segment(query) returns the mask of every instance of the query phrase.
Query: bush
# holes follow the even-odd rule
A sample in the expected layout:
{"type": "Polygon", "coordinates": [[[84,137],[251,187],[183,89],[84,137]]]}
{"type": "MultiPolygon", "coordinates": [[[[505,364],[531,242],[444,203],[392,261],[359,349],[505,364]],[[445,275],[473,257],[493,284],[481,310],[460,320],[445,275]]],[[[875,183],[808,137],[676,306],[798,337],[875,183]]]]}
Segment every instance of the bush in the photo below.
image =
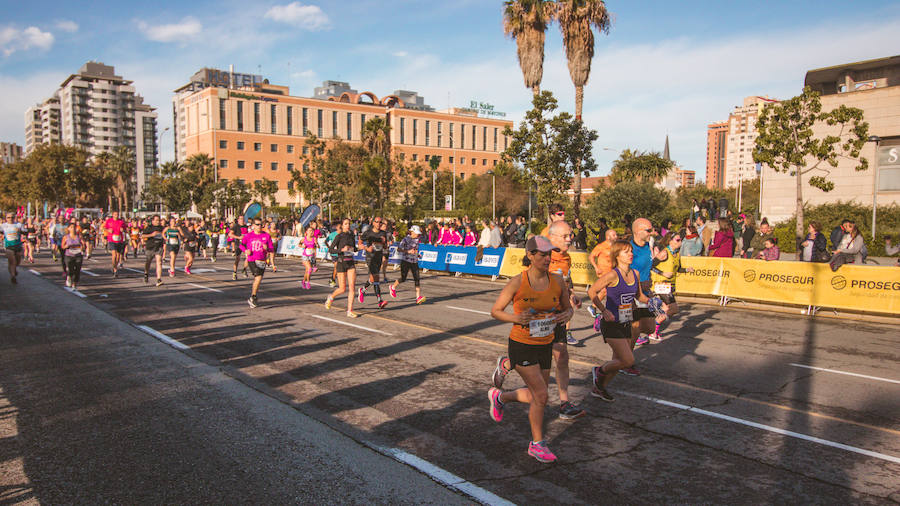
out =
{"type": "MultiPolygon", "coordinates": [[[[891,235],[897,243],[897,236],[900,231],[900,207],[896,204],[878,207],[876,239],[872,241],[871,230],[872,207],[852,202],[839,202],[810,207],[804,209],[805,227],[812,221],[818,221],[823,227],[822,233],[828,238],[833,228],[841,223],[844,218],[855,222],[864,238],[870,256],[884,256],[884,236],[891,235]]],[[[781,250],[787,252],[796,252],[795,227],[797,218],[792,218],[784,222],[778,223],[775,227],[775,234],[778,239],[781,250]]]]}
{"type": "Polygon", "coordinates": [[[645,183],[633,181],[627,181],[600,190],[588,199],[582,213],[586,223],[596,227],[600,217],[606,217],[608,225],[614,227],[621,223],[626,214],[631,214],[634,218],[645,217],[657,224],[668,215],[671,200],[669,194],[664,190],[657,188],[651,183],[645,183]]]}

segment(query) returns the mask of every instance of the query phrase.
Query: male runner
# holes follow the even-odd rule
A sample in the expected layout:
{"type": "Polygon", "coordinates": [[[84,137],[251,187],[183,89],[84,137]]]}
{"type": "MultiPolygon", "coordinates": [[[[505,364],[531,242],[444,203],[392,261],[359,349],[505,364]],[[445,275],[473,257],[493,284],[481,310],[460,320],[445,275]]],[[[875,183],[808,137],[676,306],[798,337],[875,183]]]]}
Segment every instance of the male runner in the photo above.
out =
{"type": "Polygon", "coordinates": [[[378,300],[378,308],[384,308],[388,303],[382,299],[380,283],[380,274],[387,242],[387,235],[386,230],[382,229],[382,218],[375,216],[371,226],[361,235],[360,240],[366,253],[369,273],[369,277],[364,286],[358,289],[358,299],[360,303],[364,303],[365,291],[370,285],[374,284],[374,288],[375,294],[378,300]]]}
{"type": "MultiPolygon", "coordinates": [[[[606,230],[603,242],[598,243],[590,253],[588,259],[590,263],[594,268],[598,279],[605,274],[612,270],[612,264],[610,256],[611,245],[619,238],[616,230],[610,228],[606,230]]],[[[586,307],[592,317],[596,318],[601,313],[592,303],[586,307]]]]}
{"type": "MultiPolygon", "coordinates": [[[[637,218],[632,225],[632,236],[631,241],[633,256],[633,260],[630,267],[639,274],[641,281],[641,291],[649,297],[652,296],[651,285],[652,252],[649,240],[653,232],[652,222],[645,218],[637,218]]],[[[632,330],[631,348],[639,347],[649,343],[649,335],[655,327],[655,320],[653,315],[646,304],[636,300],[632,330]]],[[[640,375],[640,371],[633,366],[620,370],[623,374],[634,376],[640,375]]]]}
{"type": "Polygon", "coordinates": [[[22,224],[18,221],[14,221],[15,216],[11,211],[5,214],[5,222],[0,225],[0,232],[2,230],[4,247],[6,252],[11,283],[17,285],[17,267],[21,264],[23,257],[23,246],[22,237],[25,232],[22,224]]]}
{"type": "Polygon", "coordinates": [[[164,228],[162,224],[159,215],[153,215],[149,223],[143,230],[141,236],[145,244],[145,251],[146,259],[144,273],[144,283],[148,282],[150,264],[155,258],[156,268],[156,287],[162,285],[162,265],[163,249],[165,240],[163,232],[164,228]]]}
{"type": "Polygon", "coordinates": [[[251,308],[255,308],[258,306],[257,295],[260,284],[266,268],[266,262],[269,252],[273,252],[275,248],[272,242],[271,237],[268,233],[262,230],[262,224],[261,219],[257,218],[253,220],[251,231],[242,234],[241,239],[240,249],[247,252],[247,261],[254,278],[252,283],[251,292],[248,303],[251,308]]]}
{"type": "Polygon", "coordinates": [[[117,279],[119,266],[124,262],[123,257],[125,250],[125,222],[119,218],[119,211],[113,211],[111,218],[107,219],[103,226],[103,230],[110,248],[113,277],[117,279]]]}
{"type": "MultiPolygon", "coordinates": [[[[228,239],[232,246],[234,258],[232,280],[237,280],[237,268],[240,262],[242,251],[241,246],[242,236],[248,232],[248,228],[245,224],[243,216],[239,216],[235,222],[232,225],[228,233],[228,239]]],[[[245,263],[243,270],[244,277],[247,277],[247,267],[245,263]]]]}
{"type": "Polygon", "coordinates": [[[80,224],[82,242],[84,247],[84,259],[90,259],[93,251],[94,231],[88,216],[82,216],[80,224]]]}

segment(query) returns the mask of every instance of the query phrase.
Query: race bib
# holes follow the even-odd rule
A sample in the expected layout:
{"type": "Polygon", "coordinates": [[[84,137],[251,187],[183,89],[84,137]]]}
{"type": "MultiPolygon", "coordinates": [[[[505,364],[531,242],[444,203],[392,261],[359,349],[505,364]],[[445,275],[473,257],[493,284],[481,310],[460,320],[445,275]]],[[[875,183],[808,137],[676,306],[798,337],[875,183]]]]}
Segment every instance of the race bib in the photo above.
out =
{"type": "Polygon", "coordinates": [[[16,233],[7,233],[5,237],[6,241],[10,242],[14,242],[18,240],[18,234],[16,233]]]}
{"type": "Polygon", "coordinates": [[[552,333],[556,325],[552,318],[541,319],[533,320],[529,322],[529,332],[531,337],[546,337],[552,333]]]}
{"type": "Polygon", "coordinates": [[[114,242],[119,242],[122,240],[122,236],[117,234],[115,234],[111,236],[111,241],[114,242]]]}
{"type": "Polygon", "coordinates": [[[192,247],[196,247],[197,246],[197,242],[196,241],[192,241],[188,243],[188,246],[192,247]]]}
{"type": "Polygon", "coordinates": [[[373,247],[374,251],[378,251],[379,252],[383,250],[383,246],[380,244],[374,244],[373,247]]]}
{"type": "Polygon", "coordinates": [[[82,249],[80,248],[67,248],[67,253],[72,256],[78,255],[82,253],[82,249]]]}
{"type": "Polygon", "coordinates": [[[255,260],[254,262],[257,268],[264,269],[266,266],[267,265],[265,261],[263,260],[255,260]]]}
{"type": "Polygon", "coordinates": [[[173,237],[168,240],[168,243],[171,245],[177,245],[178,243],[178,239],[173,237]]]}
{"type": "Polygon", "coordinates": [[[628,304],[622,304],[618,306],[619,320],[620,323],[631,322],[633,319],[633,313],[632,304],[630,303],[628,304]]]}
{"type": "Polygon", "coordinates": [[[672,293],[672,287],[671,283],[663,282],[654,284],[653,289],[654,293],[661,295],[664,294],[668,295],[672,293]]]}

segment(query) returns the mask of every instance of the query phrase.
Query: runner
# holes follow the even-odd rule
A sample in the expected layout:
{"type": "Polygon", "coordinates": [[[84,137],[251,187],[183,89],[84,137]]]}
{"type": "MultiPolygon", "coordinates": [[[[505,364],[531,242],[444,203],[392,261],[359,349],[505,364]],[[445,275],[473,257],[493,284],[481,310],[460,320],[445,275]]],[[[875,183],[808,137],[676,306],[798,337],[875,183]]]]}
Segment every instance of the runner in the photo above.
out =
{"type": "Polygon", "coordinates": [[[199,238],[193,222],[189,221],[182,229],[181,232],[184,242],[184,246],[185,266],[184,270],[186,274],[191,275],[190,268],[192,267],[199,245],[199,238]]]}
{"type": "Polygon", "coordinates": [[[301,288],[308,290],[311,289],[310,281],[310,277],[312,269],[312,262],[316,254],[316,242],[314,238],[314,232],[313,228],[309,227],[305,230],[305,236],[301,241],[302,250],[301,251],[301,261],[305,267],[305,271],[303,279],[301,282],[301,288]]]}
{"type": "Polygon", "coordinates": [[[633,303],[638,300],[655,308],[668,309],[659,298],[649,299],[640,288],[640,273],[631,267],[634,261],[633,246],[631,241],[618,240],[613,245],[610,251],[613,269],[601,277],[589,288],[588,293],[594,303],[602,309],[601,329],[604,341],[610,346],[613,355],[611,360],[592,368],[592,395],[610,403],[615,398],[607,391],[607,387],[618,371],[631,367],[634,363],[632,330],[631,323],[635,312],[633,303]]]}
{"type": "Polygon", "coordinates": [[[95,231],[90,220],[87,216],[83,216],[80,225],[83,252],[82,254],[84,259],[89,259],[93,251],[93,245],[95,238],[95,231]]]}
{"type": "Polygon", "coordinates": [[[162,261],[164,249],[165,237],[163,233],[164,228],[159,215],[152,216],[149,224],[143,229],[141,238],[144,242],[146,259],[144,273],[144,283],[148,282],[150,264],[155,260],[156,266],[156,287],[162,285],[162,261]]]}
{"type": "Polygon", "coordinates": [[[111,217],[107,219],[103,226],[103,230],[111,253],[111,260],[114,279],[118,277],[118,271],[124,260],[123,257],[126,245],[124,236],[125,232],[125,222],[119,218],[119,211],[113,211],[111,217]]]}
{"type": "Polygon", "coordinates": [[[168,224],[163,231],[163,234],[165,238],[165,251],[168,255],[170,260],[169,273],[169,277],[175,277],[175,263],[176,257],[180,249],[181,237],[181,233],[177,224],[177,218],[171,217],[168,224]]]}
{"type": "Polygon", "coordinates": [[[10,278],[12,284],[17,284],[17,267],[21,264],[23,257],[23,245],[22,238],[25,233],[24,227],[21,223],[14,221],[16,217],[12,212],[7,212],[5,216],[5,222],[0,225],[3,234],[4,246],[8,262],[8,267],[10,278]]]}
{"type": "Polygon", "coordinates": [[[251,308],[258,307],[257,295],[266,267],[266,259],[269,252],[274,251],[274,247],[270,235],[262,229],[262,224],[261,219],[257,218],[252,221],[252,228],[249,232],[242,234],[240,248],[246,252],[246,256],[249,268],[254,277],[252,283],[251,292],[248,303],[251,308]]]}
{"type": "Polygon", "coordinates": [[[325,245],[328,249],[328,254],[332,262],[333,266],[331,277],[329,281],[329,287],[335,287],[336,285],[337,267],[339,254],[337,250],[332,250],[332,246],[336,237],[339,232],[339,227],[335,227],[328,235],[325,240],[325,245]]]}
{"type": "Polygon", "coordinates": [[[421,234],[420,226],[414,225],[409,230],[408,235],[397,245],[397,251],[401,254],[400,273],[400,278],[395,281],[389,288],[391,297],[396,298],[398,285],[406,281],[408,273],[412,272],[416,295],[415,301],[417,305],[426,301],[426,297],[422,296],[421,292],[418,262],[418,247],[421,234]]]}
{"type": "Polygon", "coordinates": [[[382,256],[381,275],[382,284],[388,284],[389,280],[387,276],[387,268],[389,264],[390,256],[390,245],[394,243],[394,229],[393,224],[389,223],[386,218],[382,221],[381,230],[385,238],[384,248],[382,256]]]}
{"type": "MultiPolygon", "coordinates": [[[[631,241],[633,256],[633,261],[630,267],[638,272],[641,280],[641,289],[642,293],[649,296],[651,292],[650,272],[652,267],[652,252],[649,240],[654,231],[651,222],[644,218],[637,218],[632,225],[632,236],[631,241]]],[[[631,345],[632,349],[649,343],[649,335],[655,327],[655,317],[644,303],[639,298],[635,305],[634,318],[632,326],[633,341],[631,345]]],[[[640,370],[633,366],[622,369],[623,374],[634,376],[640,375],[640,370]]]]}
{"type": "Polygon", "coordinates": [[[211,257],[210,259],[211,263],[215,263],[217,259],[217,253],[220,241],[220,234],[227,233],[224,223],[219,223],[213,222],[210,226],[209,230],[210,236],[211,257]]]}
{"type": "MultiPolygon", "coordinates": [[[[314,241],[318,244],[319,238],[323,236],[323,231],[320,227],[318,220],[314,220],[310,225],[313,229],[313,237],[314,241]]],[[[311,273],[317,272],[318,268],[317,263],[317,259],[316,255],[313,255],[311,262],[312,269],[311,273]]]]}
{"type": "Polygon", "coordinates": [[[384,258],[383,254],[386,244],[386,232],[382,227],[382,218],[375,216],[371,226],[361,235],[360,240],[366,253],[369,277],[364,286],[358,288],[358,299],[360,303],[364,303],[365,292],[370,285],[374,284],[374,291],[378,301],[378,308],[384,308],[388,303],[383,300],[380,285],[380,274],[384,258]]]}
{"type": "MultiPolygon", "coordinates": [[[[603,242],[598,243],[591,252],[588,257],[589,261],[594,268],[597,278],[599,278],[611,270],[612,266],[609,255],[612,244],[619,238],[616,230],[610,228],[606,230],[603,242]]],[[[586,307],[592,317],[596,319],[600,313],[598,308],[591,304],[586,307]]]]}
{"type": "MultiPolygon", "coordinates": [[[[270,222],[267,227],[266,231],[270,236],[271,241],[273,245],[277,245],[280,238],[280,235],[276,227],[274,222],[270,222]]],[[[268,253],[267,263],[271,265],[273,272],[277,272],[277,268],[275,264],[275,251],[274,249],[268,253]]],[[[313,253],[313,259],[315,256],[313,253]]]]}
{"type": "Polygon", "coordinates": [[[33,218],[28,217],[24,226],[25,237],[24,248],[24,257],[27,258],[30,263],[34,263],[34,253],[37,246],[38,236],[36,227],[33,218]]]}
{"type": "Polygon", "coordinates": [[[133,258],[137,259],[141,243],[141,229],[139,220],[133,219],[130,223],[129,227],[130,237],[130,245],[133,252],[133,258]]]}
{"type": "Polygon", "coordinates": [[[62,219],[58,217],[55,217],[51,219],[47,232],[50,244],[53,262],[56,262],[61,254],[60,246],[63,235],[65,235],[65,227],[62,223],[62,219]]]}
{"type": "Polygon", "coordinates": [[[661,323],[669,317],[673,317],[678,311],[678,306],[675,298],[676,280],[678,273],[693,272],[693,268],[682,268],[680,260],[681,256],[680,251],[684,230],[677,232],[671,232],[660,240],[658,244],[660,250],[654,258],[651,273],[651,277],[653,293],[668,305],[668,310],[663,314],[657,315],[655,321],[655,330],[648,338],[653,341],[661,341],[659,331],[661,323]]]}
{"type": "Polygon", "coordinates": [[[84,244],[83,234],[80,234],[77,225],[69,225],[67,229],[67,234],[63,237],[61,246],[67,267],[67,271],[66,286],[71,288],[73,291],[77,290],[77,286],[80,281],[80,277],[83,260],[83,242],[84,244]]]}
{"type": "Polygon", "coordinates": [[[332,245],[333,250],[339,255],[336,263],[338,286],[328,297],[325,304],[326,309],[330,309],[333,303],[334,298],[342,294],[346,291],[348,300],[347,307],[347,316],[353,318],[359,317],[357,313],[352,312],[355,292],[356,273],[354,255],[356,242],[350,229],[350,219],[345,218],[341,224],[341,231],[335,238],[332,245]]]}
{"type": "Polygon", "coordinates": [[[207,259],[207,249],[209,242],[210,237],[209,232],[208,224],[205,219],[201,219],[200,223],[195,225],[195,230],[197,234],[199,243],[198,249],[201,253],[202,251],[203,259],[207,259]]]}
{"type": "MultiPolygon", "coordinates": [[[[228,233],[228,239],[232,246],[232,250],[234,257],[232,280],[237,280],[237,268],[240,262],[242,251],[240,247],[242,235],[248,232],[248,230],[244,222],[244,218],[241,214],[232,225],[228,233]]],[[[247,277],[247,267],[245,263],[243,271],[244,276],[247,277]]]]}
{"type": "Polygon", "coordinates": [[[491,313],[495,319],[513,324],[508,341],[508,360],[524,381],[527,387],[505,392],[494,386],[488,392],[490,403],[490,415],[494,421],[499,422],[503,419],[504,404],[510,402],[528,403],[532,437],[527,453],[542,463],[552,462],[556,459],[543,440],[543,417],[548,398],[548,388],[555,328],[567,322],[572,316],[573,312],[566,284],[562,277],[549,272],[550,254],[555,248],[551,242],[542,236],[535,236],[526,242],[526,251],[530,264],[527,270],[511,279],[504,288],[494,304],[491,313]],[[513,314],[506,312],[509,303],[513,303],[513,314]]]}

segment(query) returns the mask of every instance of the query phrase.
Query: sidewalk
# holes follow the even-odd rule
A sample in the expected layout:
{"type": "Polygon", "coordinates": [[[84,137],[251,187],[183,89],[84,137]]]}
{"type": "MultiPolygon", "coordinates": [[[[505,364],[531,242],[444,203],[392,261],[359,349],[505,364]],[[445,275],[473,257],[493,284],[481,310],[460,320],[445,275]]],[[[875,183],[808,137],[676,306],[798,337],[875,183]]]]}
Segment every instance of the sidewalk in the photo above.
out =
{"type": "Polygon", "coordinates": [[[292,504],[352,503],[357,504],[462,504],[470,501],[415,470],[377,452],[301,412],[162,343],[21,267],[17,285],[11,285],[5,264],[0,275],[0,503],[292,504]]]}

